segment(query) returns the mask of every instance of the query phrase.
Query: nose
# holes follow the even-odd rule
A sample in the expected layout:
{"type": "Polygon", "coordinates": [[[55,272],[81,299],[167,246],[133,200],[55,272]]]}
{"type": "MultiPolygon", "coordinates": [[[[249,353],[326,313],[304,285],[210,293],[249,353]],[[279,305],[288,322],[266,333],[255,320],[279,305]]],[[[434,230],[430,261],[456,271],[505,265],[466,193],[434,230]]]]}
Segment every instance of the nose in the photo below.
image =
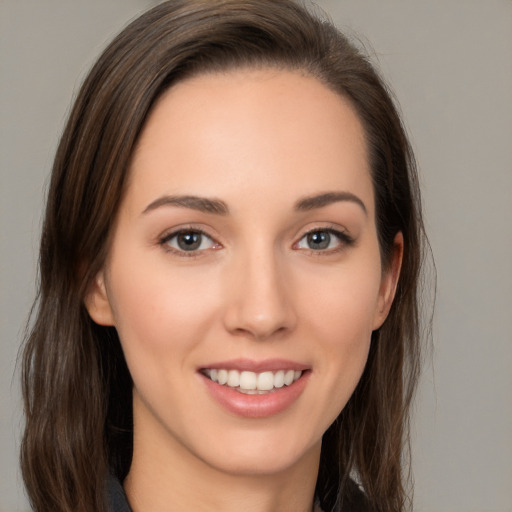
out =
{"type": "Polygon", "coordinates": [[[293,299],[292,287],[287,273],[283,263],[279,261],[273,251],[252,251],[248,256],[239,258],[230,270],[229,287],[224,315],[225,328],[232,334],[251,338],[257,340],[265,340],[293,330],[297,322],[297,317],[293,299]]]}

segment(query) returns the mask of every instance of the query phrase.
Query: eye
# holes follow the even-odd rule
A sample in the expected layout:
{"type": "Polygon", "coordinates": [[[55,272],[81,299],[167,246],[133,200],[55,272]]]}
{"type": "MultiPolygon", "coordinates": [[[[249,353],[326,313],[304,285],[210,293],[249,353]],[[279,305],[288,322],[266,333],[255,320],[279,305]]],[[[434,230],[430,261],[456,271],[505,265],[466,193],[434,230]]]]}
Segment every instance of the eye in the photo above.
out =
{"type": "Polygon", "coordinates": [[[199,230],[185,229],[187,230],[181,230],[170,234],[164,237],[160,242],[161,244],[174,251],[183,253],[184,252],[192,253],[196,252],[221,247],[214,240],[203,232],[199,230]]]}
{"type": "Polygon", "coordinates": [[[347,233],[329,228],[330,229],[318,229],[310,231],[303,236],[296,245],[296,249],[307,249],[315,251],[329,251],[339,249],[344,246],[353,244],[353,240],[347,233]]]}

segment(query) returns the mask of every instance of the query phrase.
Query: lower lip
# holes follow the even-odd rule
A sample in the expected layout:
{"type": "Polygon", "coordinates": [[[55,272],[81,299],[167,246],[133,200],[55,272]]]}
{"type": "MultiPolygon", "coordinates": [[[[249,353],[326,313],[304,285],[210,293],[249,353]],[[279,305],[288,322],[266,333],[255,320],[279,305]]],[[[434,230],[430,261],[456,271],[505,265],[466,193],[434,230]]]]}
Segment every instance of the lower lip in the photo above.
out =
{"type": "Polygon", "coordinates": [[[242,393],[232,388],[214,382],[207,377],[201,374],[201,376],[204,380],[208,390],[216,401],[223,407],[235,415],[248,418],[263,418],[278,414],[286,410],[299,398],[307,383],[310,372],[303,372],[302,376],[296,381],[289,386],[285,386],[269,393],[258,395],[251,395],[242,393]]]}

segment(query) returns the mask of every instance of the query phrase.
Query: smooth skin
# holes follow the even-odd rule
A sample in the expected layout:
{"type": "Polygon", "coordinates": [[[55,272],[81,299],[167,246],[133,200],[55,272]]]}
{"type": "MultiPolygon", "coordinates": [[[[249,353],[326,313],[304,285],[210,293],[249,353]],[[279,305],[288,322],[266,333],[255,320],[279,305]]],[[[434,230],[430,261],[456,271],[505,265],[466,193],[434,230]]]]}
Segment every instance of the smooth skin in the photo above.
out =
{"type": "Polygon", "coordinates": [[[116,326],[133,381],[134,435],[133,463],[124,485],[134,512],[195,511],[312,511],[322,435],[347,403],[360,378],[367,359],[372,331],[382,325],[392,303],[404,248],[401,234],[397,235],[390,267],[382,269],[375,220],[375,204],[363,128],[350,104],[316,79],[299,72],[268,69],[246,69],[198,76],[174,85],[156,104],[143,131],[131,164],[128,186],[117,217],[107,262],[91,286],[85,303],[92,318],[99,324],[116,326]],[[306,386],[297,399],[283,411],[263,418],[246,418],[225,409],[208,391],[201,370],[218,362],[241,358],[257,361],[279,358],[308,367],[306,386]]]}

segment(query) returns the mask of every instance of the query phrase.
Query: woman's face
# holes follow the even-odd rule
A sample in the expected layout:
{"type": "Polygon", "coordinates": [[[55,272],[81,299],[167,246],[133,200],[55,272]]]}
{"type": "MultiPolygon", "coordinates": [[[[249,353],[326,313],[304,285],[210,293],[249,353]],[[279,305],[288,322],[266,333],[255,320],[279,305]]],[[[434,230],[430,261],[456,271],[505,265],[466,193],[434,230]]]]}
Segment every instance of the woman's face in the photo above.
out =
{"type": "Polygon", "coordinates": [[[116,326],[134,385],[134,455],[207,466],[227,472],[258,474],[285,470],[306,460],[318,462],[322,435],[344,407],[362,374],[369,348],[371,332],[383,323],[392,300],[402,247],[398,241],[391,272],[382,272],[376,231],[374,199],[363,130],[350,104],[315,79],[296,72],[269,70],[239,70],[234,72],[204,75],[176,84],[158,101],[142,133],[131,166],[128,186],[115,223],[109,256],[85,303],[97,323],[116,326]]]}

